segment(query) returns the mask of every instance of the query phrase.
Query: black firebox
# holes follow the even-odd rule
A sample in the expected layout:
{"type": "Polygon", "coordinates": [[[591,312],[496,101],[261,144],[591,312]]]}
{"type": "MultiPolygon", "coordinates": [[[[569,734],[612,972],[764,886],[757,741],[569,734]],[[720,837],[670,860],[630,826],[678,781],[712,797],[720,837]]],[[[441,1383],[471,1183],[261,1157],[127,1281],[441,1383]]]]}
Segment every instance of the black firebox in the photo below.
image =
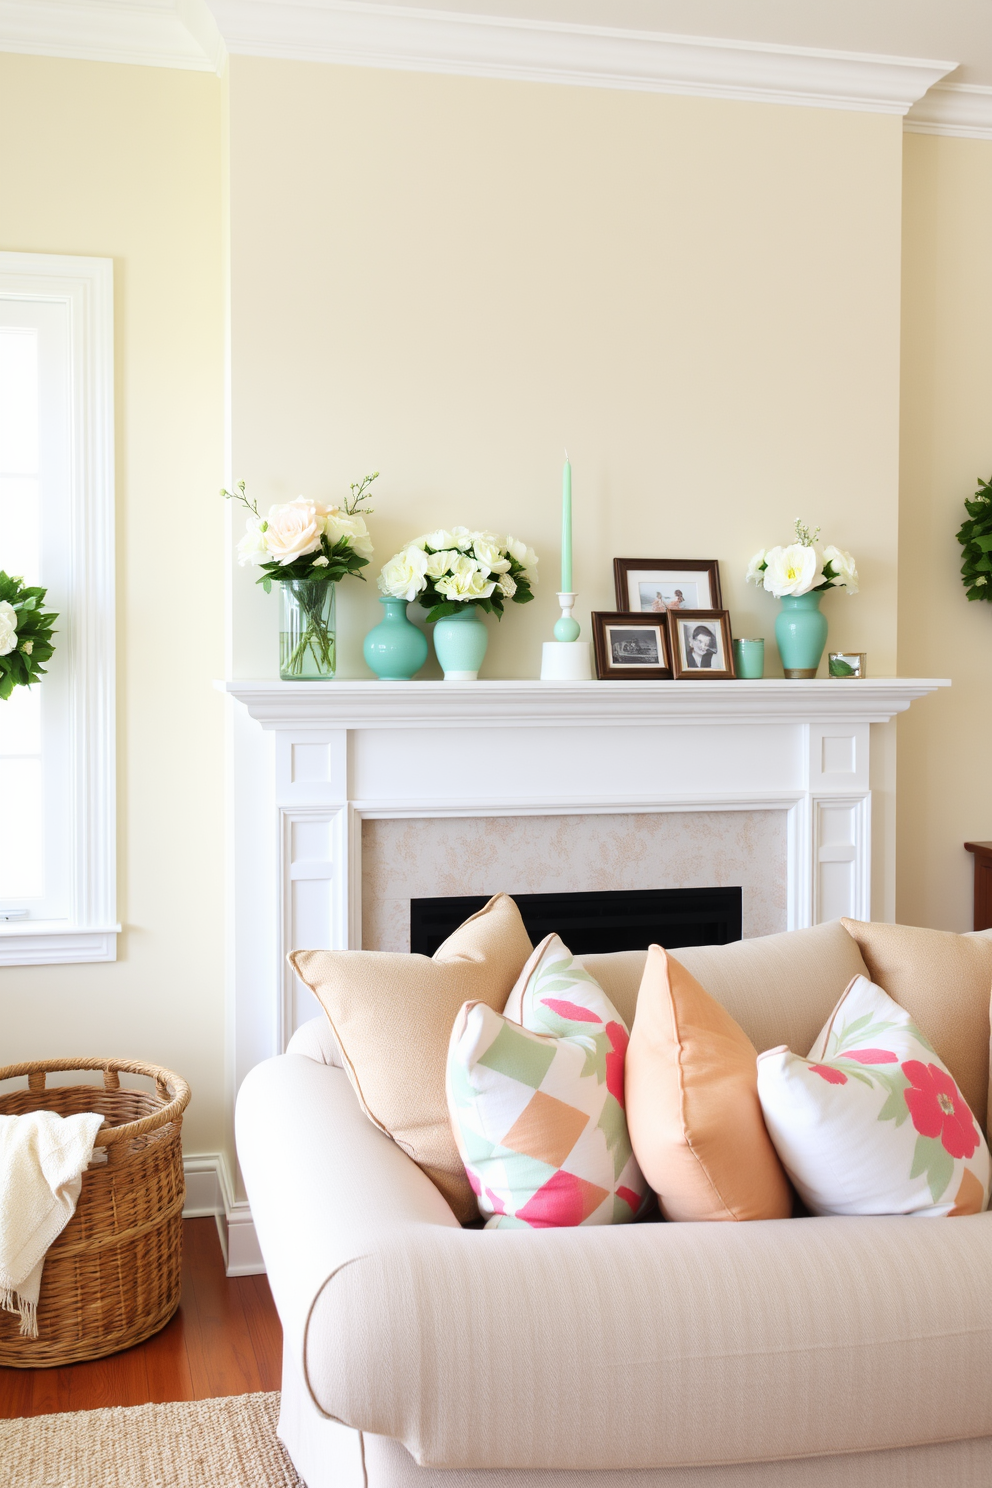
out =
{"type": "MultiPolygon", "coordinates": [[[[599,953],[646,948],[653,943],[672,948],[708,944],[721,944],[742,939],[742,888],[736,887],[523,894],[513,895],[534,945],[551,932],[558,933],[573,953],[599,953]]],[[[411,952],[431,955],[454,930],[488,901],[485,895],[411,899],[411,952]]]]}

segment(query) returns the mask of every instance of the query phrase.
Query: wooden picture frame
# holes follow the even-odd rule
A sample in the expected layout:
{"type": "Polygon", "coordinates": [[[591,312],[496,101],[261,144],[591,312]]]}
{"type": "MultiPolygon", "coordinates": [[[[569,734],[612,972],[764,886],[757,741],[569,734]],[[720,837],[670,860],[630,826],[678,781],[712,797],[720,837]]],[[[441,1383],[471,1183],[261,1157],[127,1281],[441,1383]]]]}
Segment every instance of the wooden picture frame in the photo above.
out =
{"type": "Polygon", "coordinates": [[[632,613],[666,613],[670,600],[676,608],[718,610],[722,608],[722,599],[718,560],[613,558],[617,611],[632,613]]]}
{"type": "Polygon", "coordinates": [[[597,676],[601,680],[670,680],[673,676],[668,628],[664,614],[618,612],[595,612],[591,615],[597,676]]]}
{"type": "Polygon", "coordinates": [[[689,610],[667,611],[665,618],[668,630],[669,654],[674,680],[727,680],[736,678],[729,610],[689,610]],[[707,645],[699,645],[705,638],[707,645]]]}

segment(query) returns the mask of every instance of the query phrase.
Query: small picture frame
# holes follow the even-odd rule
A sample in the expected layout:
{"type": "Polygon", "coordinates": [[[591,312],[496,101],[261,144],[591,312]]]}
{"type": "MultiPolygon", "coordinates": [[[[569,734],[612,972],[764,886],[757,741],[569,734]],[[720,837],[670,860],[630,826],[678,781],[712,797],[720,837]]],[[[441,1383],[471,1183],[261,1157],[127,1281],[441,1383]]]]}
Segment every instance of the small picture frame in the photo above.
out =
{"type": "Polygon", "coordinates": [[[722,600],[718,560],[674,560],[614,558],[614,573],[617,611],[663,614],[670,610],[693,609],[718,610],[722,608],[722,600]]]}
{"type": "Polygon", "coordinates": [[[636,680],[670,680],[673,674],[670,656],[669,634],[664,614],[635,614],[619,611],[615,612],[592,612],[592,623],[597,676],[601,680],[631,679],[636,680]]]}
{"type": "Polygon", "coordinates": [[[723,680],[736,678],[729,611],[720,609],[668,610],[666,617],[673,676],[676,680],[723,680]]]}

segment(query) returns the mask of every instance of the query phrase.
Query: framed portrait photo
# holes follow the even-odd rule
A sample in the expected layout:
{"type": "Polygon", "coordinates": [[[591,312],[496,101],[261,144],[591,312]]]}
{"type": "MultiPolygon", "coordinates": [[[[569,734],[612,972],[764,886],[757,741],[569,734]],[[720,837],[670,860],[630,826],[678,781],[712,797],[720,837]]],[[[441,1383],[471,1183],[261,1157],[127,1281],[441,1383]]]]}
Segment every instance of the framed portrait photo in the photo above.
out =
{"type": "Polygon", "coordinates": [[[673,675],[669,647],[669,636],[664,615],[650,614],[634,614],[622,612],[592,612],[592,619],[597,675],[600,680],[624,678],[639,680],[671,679],[673,675]]]}
{"type": "Polygon", "coordinates": [[[662,614],[670,610],[706,609],[718,611],[722,606],[718,560],[675,560],[614,558],[614,573],[617,609],[621,611],[662,614]]]}
{"type": "Polygon", "coordinates": [[[732,679],[736,676],[733,653],[729,610],[668,610],[666,618],[674,679],[715,680],[732,679]]]}

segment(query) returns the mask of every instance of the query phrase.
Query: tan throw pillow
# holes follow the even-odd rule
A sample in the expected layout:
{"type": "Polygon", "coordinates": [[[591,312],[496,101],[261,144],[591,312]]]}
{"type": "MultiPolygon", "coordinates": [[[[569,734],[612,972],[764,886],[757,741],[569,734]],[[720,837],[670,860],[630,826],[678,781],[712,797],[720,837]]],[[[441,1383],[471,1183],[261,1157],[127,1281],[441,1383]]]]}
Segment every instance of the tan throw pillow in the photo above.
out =
{"type": "Polygon", "coordinates": [[[757,1051],[737,1023],[677,961],[656,945],[649,950],[627,1054],[625,1087],[628,1127],[635,1156],[667,1219],[689,1221],[788,1218],[793,1210],[790,1186],[764,1125],[757,1089],[757,1051]]]}
{"type": "Polygon", "coordinates": [[[500,1013],[533,948],[514,900],[501,893],[457,929],[432,956],[366,951],[297,950],[291,953],[288,961],[324,1007],[341,1051],[342,1060],[365,1113],[379,1129],[391,1136],[435,1183],[462,1223],[478,1217],[478,1208],[451,1131],[445,1092],[445,1069],[449,1039],[456,1016],[465,1002],[482,1002],[500,1013]]]}
{"type": "Polygon", "coordinates": [[[990,995],[992,991],[992,942],[983,937],[893,924],[861,922],[845,918],[840,922],[858,945],[873,982],[909,1013],[947,1066],[972,1112],[987,1130],[989,1100],[990,995]]]}

